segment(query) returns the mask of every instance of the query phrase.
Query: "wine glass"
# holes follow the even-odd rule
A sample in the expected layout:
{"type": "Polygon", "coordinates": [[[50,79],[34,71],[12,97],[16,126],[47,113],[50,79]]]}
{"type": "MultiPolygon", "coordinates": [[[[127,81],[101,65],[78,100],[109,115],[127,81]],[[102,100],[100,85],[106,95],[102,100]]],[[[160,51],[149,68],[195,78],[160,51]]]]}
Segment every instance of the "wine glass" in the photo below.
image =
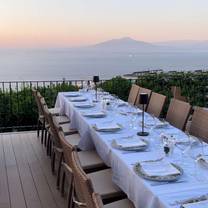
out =
{"type": "Polygon", "coordinates": [[[150,128],[150,133],[151,133],[157,124],[157,120],[155,116],[153,115],[155,114],[148,114],[150,115],[152,119],[151,120],[153,121],[150,128]]]}
{"type": "Polygon", "coordinates": [[[83,84],[83,89],[82,87],[84,93],[85,92],[86,92],[88,88],[88,86],[87,81],[84,81],[83,84]]]}
{"type": "Polygon", "coordinates": [[[132,113],[131,116],[131,125],[132,129],[138,130],[137,129],[137,121],[136,123],[137,119],[137,114],[136,113],[132,113]]]}

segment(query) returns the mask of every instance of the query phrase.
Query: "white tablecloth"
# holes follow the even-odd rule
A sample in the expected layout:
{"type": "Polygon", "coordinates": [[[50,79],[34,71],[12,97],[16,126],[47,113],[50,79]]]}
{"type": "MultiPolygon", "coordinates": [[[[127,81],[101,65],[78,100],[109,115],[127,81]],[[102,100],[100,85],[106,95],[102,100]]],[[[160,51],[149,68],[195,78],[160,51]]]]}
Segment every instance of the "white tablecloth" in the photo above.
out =
{"type": "MultiPolygon", "coordinates": [[[[79,147],[83,150],[95,149],[108,166],[112,167],[113,175],[113,180],[127,195],[130,200],[132,200],[136,208],[159,208],[170,207],[179,208],[181,205],[174,204],[177,199],[178,201],[208,193],[208,168],[204,168],[198,165],[193,158],[195,156],[202,150],[200,144],[194,146],[191,151],[187,151],[184,155],[182,149],[187,149],[182,144],[180,148],[175,147],[172,156],[166,159],[179,165],[183,168],[184,172],[180,183],[174,183],[160,184],[156,182],[145,180],[137,175],[134,171],[133,166],[136,162],[158,158],[164,154],[163,151],[160,136],[161,133],[172,135],[179,140],[187,139],[187,136],[179,130],[171,126],[158,129],[146,128],[151,133],[146,138],[149,142],[149,146],[148,151],[142,152],[126,152],[112,148],[111,143],[113,139],[115,139],[136,134],[140,129],[141,116],[138,116],[136,123],[138,128],[131,128],[129,124],[131,121],[130,116],[122,115],[120,112],[121,109],[126,110],[126,107],[121,107],[107,111],[107,116],[103,118],[89,118],[82,116],[81,111],[85,111],[88,109],[75,108],[73,102],[70,102],[68,97],[64,96],[64,93],[59,93],[56,102],[56,106],[61,108],[60,114],[66,114],[71,120],[71,127],[78,129],[81,136],[81,140],[79,147]],[[122,125],[123,129],[115,133],[110,133],[98,132],[93,129],[92,125],[101,122],[116,122],[122,125]]],[[[94,93],[87,92],[82,94],[90,100],[94,99],[94,93]]],[[[145,114],[145,119],[147,123],[153,122],[153,118],[147,114],[145,114]]],[[[100,101],[99,101],[93,109],[98,110],[102,110],[100,101]]],[[[208,150],[207,145],[204,145],[204,151],[208,150]]]]}

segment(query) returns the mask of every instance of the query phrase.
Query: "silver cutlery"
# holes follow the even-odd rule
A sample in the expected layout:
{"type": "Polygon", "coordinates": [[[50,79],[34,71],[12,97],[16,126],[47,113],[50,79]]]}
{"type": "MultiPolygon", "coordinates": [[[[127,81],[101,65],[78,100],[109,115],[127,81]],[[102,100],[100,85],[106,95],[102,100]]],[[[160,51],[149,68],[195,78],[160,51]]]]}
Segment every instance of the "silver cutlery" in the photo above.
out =
{"type": "MultiPolygon", "coordinates": [[[[153,160],[141,161],[135,162],[137,163],[133,163],[130,165],[134,165],[138,163],[149,162],[156,162],[161,161],[165,158],[163,157],[159,158],[153,160]]],[[[146,151],[151,151],[149,150],[148,150],[146,151]]]]}
{"type": "Polygon", "coordinates": [[[126,154],[137,153],[150,152],[150,150],[131,150],[133,151],[130,150],[128,151],[123,151],[122,154],[126,154]]]}
{"type": "Polygon", "coordinates": [[[204,194],[199,196],[198,196],[185,199],[181,200],[177,200],[174,202],[169,204],[172,206],[179,205],[180,205],[184,204],[197,202],[207,200],[208,198],[208,194],[204,194]]]}
{"type": "Polygon", "coordinates": [[[162,182],[158,182],[152,183],[149,185],[153,186],[157,186],[169,184],[174,184],[187,182],[187,180],[180,180],[176,181],[172,181],[162,182]]]}

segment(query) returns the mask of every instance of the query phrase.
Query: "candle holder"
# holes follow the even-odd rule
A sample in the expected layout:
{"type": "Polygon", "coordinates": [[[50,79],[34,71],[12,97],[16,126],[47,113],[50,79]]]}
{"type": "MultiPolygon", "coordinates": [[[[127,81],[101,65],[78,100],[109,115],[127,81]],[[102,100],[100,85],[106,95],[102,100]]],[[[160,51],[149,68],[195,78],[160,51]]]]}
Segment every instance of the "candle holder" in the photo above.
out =
{"type": "Polygon", "coordinates": [[[148,102],[148,94],[146,93],[140,93],[139,96],[140,96],[139,103],[140,104],[142,105],[142,131],[137,133],[138,136],[148,136],[149,134],[149,133],[144,131],[144,109],[145,111],[144,107],[148,102]]]}
{"type": "Polygon", "coordinates": [[[93,76],[93,81],[95,85],[96,97],[95,102],[98,102],[97,95],[97,84],[100,80],[99,81],[99,76],[93,76]]]}

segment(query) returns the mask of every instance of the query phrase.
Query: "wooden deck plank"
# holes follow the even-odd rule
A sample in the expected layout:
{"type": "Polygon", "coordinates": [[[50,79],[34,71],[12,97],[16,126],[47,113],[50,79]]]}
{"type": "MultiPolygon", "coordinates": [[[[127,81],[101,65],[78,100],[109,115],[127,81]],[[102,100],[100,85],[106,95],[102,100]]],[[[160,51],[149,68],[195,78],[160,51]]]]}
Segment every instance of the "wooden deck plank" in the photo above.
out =
{"type": "Polygon", "coordinates": [[[10,208],[10,201],[9,194],[8,183],[6,167],[4,151],[3,144],[3,137],[4,136],[0,135],[0,208],[10,208]]]}
{"type": "Polygon", "coordinates": [[[60,192],[56,188],[56,176],[52,175],[50,167],[50,158],[46,154],[45,149],[38,139],[37,140],[36,132],[32,131],[27,132],[18,132],[6,133],[0,134],[0,208],[62,208],[67,207],[66,204],[67,204],[66,199],[62,198],[60,192]]]}
{"type": "Polygon", "coordinates": [[[22,185],[24,195],[27,207],[32,208],[39,208],[43,207],[41,205],[40,199],[35,186],[31,170],[29,166],[29,164],[26,157],[25,158],[26,152],[24,147],[22,144],[21,139],[22,135],[20,134],[12,134],[11,136],[11,140],[16,159],[22,185]]]}
{"type": "Polygon", "coordinates": [[[58,207],[61,208],[65,207],[66,205],[66,199],[62,198],[60,193],[59,190],[56,189],[56,176],[53,175],[51,171],[50,160],[50,159],[46,154],[45,146],[44,148],[41,144],[40,146],[40,142],[37,138],[36,133],[31,133],[30,136],[30,141],[37,158],[39,159],[40,166],[41,166],[43,171],[45,175],[52,193],[55,201],[56,201],[58,207]]]}
{"type": "Polygon", "coordinates": [[[12,146],[11,141],[11,136],[9,135],[3,135],[3,146],[5,155],[6,167],[8,179],[9,191],[11,204],[11,208],[26,208],[26,205],[22,188],[22,186],[18,170],[15,157],[12,146]]]}
{"type": "Polygon", "coordinates": [[[25,149],[26,158],[28,159],[29,165],[32,173],[36,188],[38,192],[42,206],[42,207],[47,208],[57,208],[56,203],[54,199],[48,183],[46,178],[40,165],[40,162],[36,156],[35,152],[34,154],[34,149],[37,148],[38,145],[33,148],[29,140],[28,139],[30,135],[31,134],[23,134],[21,137],[22,144],[25,149]]]}

